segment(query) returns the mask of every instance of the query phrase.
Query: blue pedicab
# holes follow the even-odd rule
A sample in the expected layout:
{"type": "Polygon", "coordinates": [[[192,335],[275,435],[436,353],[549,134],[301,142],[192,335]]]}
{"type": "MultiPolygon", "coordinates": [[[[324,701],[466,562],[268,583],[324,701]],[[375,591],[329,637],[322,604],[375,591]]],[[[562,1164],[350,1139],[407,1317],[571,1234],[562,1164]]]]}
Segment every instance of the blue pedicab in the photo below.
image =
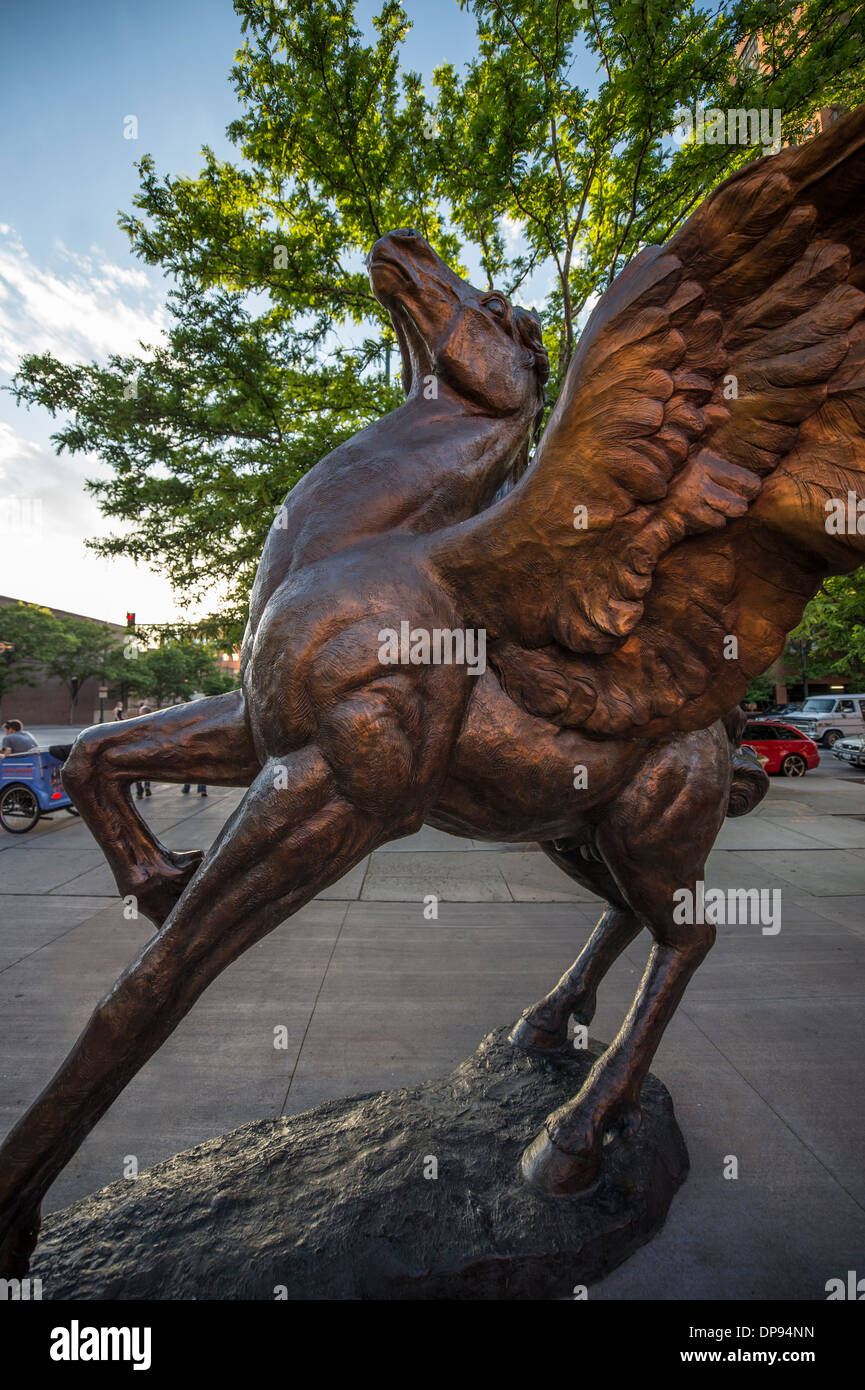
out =
{"type": "Polygon", "coordinates": [[[26,833],[36,825],[40,818],[63,809],[74,815],[77,813],[61,782],[61,768],[71,749],[71,745],[54,745],[47,749],[33,748],[25,752],[9,754],[0,760],[0,825],[8,832],[14,834],[26,833]]]}

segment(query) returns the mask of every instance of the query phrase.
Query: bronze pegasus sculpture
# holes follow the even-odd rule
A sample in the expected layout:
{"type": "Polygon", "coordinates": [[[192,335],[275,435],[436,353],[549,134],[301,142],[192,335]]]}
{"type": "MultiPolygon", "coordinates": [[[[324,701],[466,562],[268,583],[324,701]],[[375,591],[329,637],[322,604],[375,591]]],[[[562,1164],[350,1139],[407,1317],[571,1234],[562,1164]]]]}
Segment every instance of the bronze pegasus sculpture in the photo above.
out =
{"type": "Polygon", "coordinates": [[[513,1043],[545,1053],[565,1046],[569,1016],[587,1024],[605,971],[643,927],[654,938],[645,974],[622,1028],[574,1099],[549,1117],[522,1157],[525,1178],[551,1194],[579,1193],[597,1177],[606,1132],[632,1133],[640,1121],[640,1087],[663,1031],[716,933],[711,922],[678,923],[672,904],[679,889],[695,890],[724,815],[746,812],[764,795],[768,779],[739,743],[741,699],[751,679],[772,663],[824,576],[850,571],[865,559],[865,536],[826,529],[827,501],[865,493],[865,107],[809,143],[747,165],[712,194],[665,247],[647,247],[628,265],[594,310],[530,464],[548,366],[536,317],[458,279],[411,228],[381,238],[368,260],[373,290],[391,315],[402,353],[406,403],[323,460],[289,493],[266,542],[251,600],[240,691],[82,733],[63,771],[64,783],[106,854],[123,896],[133,894],[158,931],[95,1010],[74,1049],[0,1150],[0,1249],[5,1270],[23,1271],[36,1238],[41,1197],[102,1114],[225,966],[381,844],[430,824],[467,838],[538,842],[554,861],[609,904],[575,964],[515,1025],[513,1043]],[[249,788],[207,854],[169,852],[135,813],[129,787],[140,778],[249,788]],[[469,633],[485,644],[485,668],[457,660],[469,633]]]}

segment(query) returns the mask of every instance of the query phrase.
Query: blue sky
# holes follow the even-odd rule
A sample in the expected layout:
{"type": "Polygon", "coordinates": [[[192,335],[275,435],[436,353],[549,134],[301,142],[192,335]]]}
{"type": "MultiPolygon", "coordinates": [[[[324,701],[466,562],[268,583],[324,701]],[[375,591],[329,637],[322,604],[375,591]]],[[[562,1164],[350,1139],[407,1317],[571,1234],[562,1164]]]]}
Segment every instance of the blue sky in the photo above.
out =
{"type": "MultiPolygon", "coordinates": [[[[230,0],[0,0],[0,295],[0,385],[7,383],[22,352],[50,350],[66,361],[99,361],[112,351],[136,353],[138,340],[154,341],[166,321],[163,307],[166,284],[158,271],[138,263],[116,223],[119,209],[130,209],[138,183],[133,161],[151,152],[161,173],[196,173],[203,143],[226,155],[232,150],[223,132],[238,111],[228,74],[243,34],[230,0]],[[138,140],[123,138],[126,117],[137,118],[138,140]]],[[[8,394],[0,392],[0,592],[117,621],[131,608],[145,621],[166,621],[180,611],[165,579],[126,560],[101,561],[85,548],[84,540],[111,529],[82,483],[104,469],[97,459],[56,457],[49,441],[53,426],[47,412],[20,410],[8,394]]],[[[474,51],[475,18],[453,0],[403,0],[414,26],[404,47],[403,66],[420,71],[430,92],[432,70],[442,61],[465,62],[474,51]]],[[[376,6],[363,0],[357,13],[365,28],[376,6]]]]}
{"type": "MultiPolygon", "coordinates": [[[[118,208],[129,208],[138,184],[133,161],[146,151],[153,154],[160,170],[192,174],[199,168],[199,151],[205,142],[225,156],[233,150],[223,130],[239,112],[228,76],[235,50],[244,42],[239,20],[229,0],[3,0],[0,4],[0,49],[4,54],[0,100],[4,131],[15,130],[15,138],[0,143],[0,186],[4,221],[13,223],[32,257],[50,254],[58,240],[78,251],[97,245],[114,257],[128,257],[128,241],[115,225],[118,208]],[[138,116],[139,140],[123,139],[123,117],[138,116]]],[[[404,0],[414,26],[404,46],[404,66],[420,71],[430,88],[433,68],[443,61],[463,62],[474,50],[474,17],[451,0],[404,0]]],[[[358,6],[358,17],[365,25],[378,7],[366,0],[358,6]]]]}

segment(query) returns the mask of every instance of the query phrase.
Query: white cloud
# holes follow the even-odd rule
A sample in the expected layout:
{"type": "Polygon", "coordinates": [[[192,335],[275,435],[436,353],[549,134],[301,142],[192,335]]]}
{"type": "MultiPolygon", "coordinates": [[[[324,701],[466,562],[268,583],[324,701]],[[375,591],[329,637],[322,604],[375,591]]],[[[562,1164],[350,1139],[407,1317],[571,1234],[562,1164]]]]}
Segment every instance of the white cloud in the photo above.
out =
{"type": "Polygon", "coordinates": [[[12,426],[0,420],[0,478],[7,479],[9,474],[9,465],[16,465],[28,458],[32,458],[40,452],[39,447],[34,441],[26,440],[17,435],[12,426]]]}
{"type": "MultiPolygon", "coordinates": [[[[49,442],[25,437],[11,424],[0,420],[0,593],[112,621],[123,621],[123,613],[132,608],[142,621],[169,621],[184,613],[166,578],[124,557],[101,559],[85,546],[85,538],[105,534],[108,529],[123,531],[123,523],[105,524],[96,499],[84,490],[84,478],[105,475],[109,470],[95,455],[55,455],[49,442]]],[[[210,611],[206,603],[192,612],[210,611]]]]}
{"type": "Polygon", "coordinates": [[[160,338],[167,321],[162,293],[153,287],[142,268],[119,266],[105,260],[77,254],[64,247],[57,247],[61,268],[39,267],[31,260],[19,239],[5,223],[0,226],[0,369],[14,373],[21,354],[49,351],[65,362],[104,360],[111,352],[140,355],[139,340],[152,345],[160,338]]]}
{"type": "MultiPolygon", "coordinates": [[[[120,622],[129,608],[144,622],[162,622],[211,610],[207,602],[186,612],[164,576],[123,557],[102,560],[85,546],[85,538],[124,531],[124,523],[105,521],[94,498],[84,487],[86,478],[110,476],[110,468],[95,455],[56,454],[49,437],[66,416],[63,412],[55,422],[41,409],[25,416],[8,393],[0,394],[0,591],[14,597],[120,622]]],[[[0,372],[14,372],[22,353],[48,351],[67,363],[103,360],[112,352],[140,356],[139,340],[155,345],[168,321],[162,291],[140,267],[114,265],[103,250],[92,246],[88,255],[77,254],[58,241],[52,249],[50,264],[36,266],[9,225],[0,223],[0,372]]]]}
{"type": "Polygon", "coordinates": [[[523,243],[524,235],[524,224],[520,221],[505,213],[502,219],[502,229],[505,239],[507,255],[513,256],[519,250],[525,250],[523,243]]]}
{"type": "Polygon", "coordinates": [[[84,479],[108,472],[95,455],[57,455],[48,441],[41,442],[20,434],[13,424],[0,420],[0,505],[10,510],[13,515],[27,515],[27,504],[38,500],[40,513],[53,538],[62,533],[78,536],[84,533],[95,534],[101,527],[93,524],[100,515],[94,498],[84,490],[84,479]]]}
{"type": "Polygon", "coordinates": [[[123,268],[104,262],[99,268],[104,283],[111,288],[120,285],[124,285],[144,290],[150,290],[150,283],[145,272],[141,269],[133,269],[123,268]]]}

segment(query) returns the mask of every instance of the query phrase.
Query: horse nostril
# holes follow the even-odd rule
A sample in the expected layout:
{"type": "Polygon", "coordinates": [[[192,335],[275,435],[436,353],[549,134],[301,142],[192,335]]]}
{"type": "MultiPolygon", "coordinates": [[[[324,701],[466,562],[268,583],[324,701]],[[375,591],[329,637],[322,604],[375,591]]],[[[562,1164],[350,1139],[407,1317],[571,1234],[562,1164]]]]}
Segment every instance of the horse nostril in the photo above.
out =
{"type": "Polygon", "coordinates": [[[397,236],[409,238],[420,239],[422,234],[414,227],[400,228],[393,234],[397,236]]]}

